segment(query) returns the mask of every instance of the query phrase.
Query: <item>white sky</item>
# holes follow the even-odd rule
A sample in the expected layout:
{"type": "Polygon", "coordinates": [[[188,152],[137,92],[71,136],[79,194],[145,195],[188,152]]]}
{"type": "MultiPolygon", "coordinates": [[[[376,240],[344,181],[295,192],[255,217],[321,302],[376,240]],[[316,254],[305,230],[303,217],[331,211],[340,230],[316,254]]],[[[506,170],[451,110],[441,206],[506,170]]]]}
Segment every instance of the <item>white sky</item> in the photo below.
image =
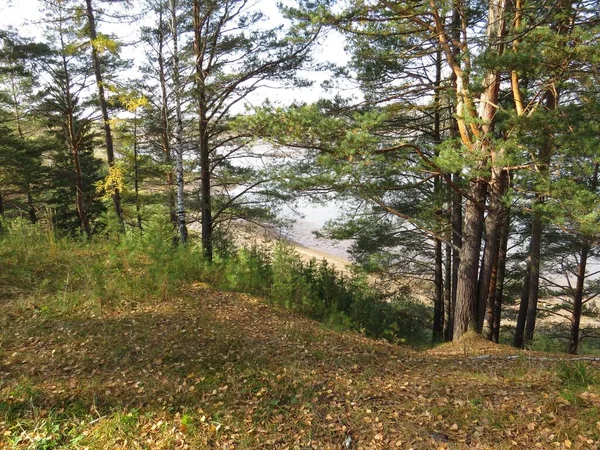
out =
{"type": "MultiPolygon", "coordinates": [[[[39,23],[42,19],[38,6],[39,0],[0,0],[0,28],[11,26],[17,29],[22,36],[38,39],[42,38],[42,27],[39,23]]],[[[288,104],[294,101],[298,101],[310,103],[324,97],[331,98],[338,92],[326,92],[320,87],[320,83],[330,78],[330,73],[302,72],[302,76],[316,82],[312,87],[299,89],[263,89],[254,93],[248,100],[251,105],[258,106],[268,97],[275,104],[288,104]]],[[[341,65],[347,62],[349,57],[345,51],[343,39],[335,33],[331,33],[322,39],[321,43],[315,50],[316,57],[319,62],[333,62],[341,65]]],[[[105,24],[101,24],[101,31],[115,34],[123,41],[134,41],[139,32],[140,24],[132,24],[109,27],[105,24]]],[[[274,0],[260,0],[258,3],[261,9],[266,12],[273,26],[282,20],[274,0]]],[[[123,49],[123,56],[141,63],[142,52],[137,48],[131,46],[123,49]]],[[[134,77],[137,71],[133,71],[129,76],[134,77]]],[[[350,89],[346,86],[345,93],[347,94],[350,89]]]]}

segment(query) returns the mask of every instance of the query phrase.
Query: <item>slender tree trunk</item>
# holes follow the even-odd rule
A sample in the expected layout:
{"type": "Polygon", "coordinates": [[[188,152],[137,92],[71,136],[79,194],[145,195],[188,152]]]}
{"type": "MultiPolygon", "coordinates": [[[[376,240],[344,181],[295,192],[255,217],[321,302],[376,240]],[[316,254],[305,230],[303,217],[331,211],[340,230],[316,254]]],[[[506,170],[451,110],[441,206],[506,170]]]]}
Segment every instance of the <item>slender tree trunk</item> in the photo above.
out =
{"type": "Polygon", "coordinates": [[[510,232],[510,211],[507,211],[504,220],[500,242],[500,251],[498,261],[498,271],[496,283],[496,289],[494,295],[494,303],[492,333],[492,341],[499,344],[499,337],[501,321],[501,317],[504,289],[504,283],[506,272],[506,266],[508,246],[508,240],[510,232]]]}
{"type": "MultiPolygon", "coordinates": [[[[451,304],[451,308],[449,312],[449,321],[447,329],[446,340],[450,342],[453,338],[454,328],[454,322],[457,300],[457,291],[460,262],[460,250],[462,247],[462,240],[463,232],[462,228],[463,220],[462,197],[459,192],[453,191],[452,198],[452,281],[451,304]]],[[[461,182],[460,174],[453,174],[453,183],[458,186],[461,182]]]]}
{"type": "MultiPolygon", "coordinates": [[[[530,274],[527,310],[524,333],[524,345],[530,344],[533,340],[536,322],[539,296],[539,283],[543,226],[541,214],[539,210],[545,202],[545,192],[540,192],[536,198],[532,223],[530,254],[530,274]]],[[[548,135],[544,143],[539,150],[537,166],[541,178],[544,185],[548,182],[549,176],[549,166],[551,161],[552,137],[552,131],[548,130],[548,135]]],[[[555,110],[557,106],[558,96],[552,88],[546,91],[545,105],[548,110],[555,110]]]]}
{"type": "Polygon", "coordinates": [[[137,112],[134,117],[134,186],[135,198],[136,210],[137,224],[140,231],[143,229],[142,225],[141,208],[139,194],[139,178],[138,155],[138,148],[137,125],[137,112]]]}
{"type": "MultiPolygon", "coordinates": [[[[525,344],[531,343],[534,336],[537,314],[537,308],[539,293],[539,284],[540,254],[543,229],[542,219],[539,212],[540,207],[545,203],[545,192],[540,192],[537,197],[535,203],[532,231],[532,251],[531,260],[532,264],[529,287],[530,291],[524,335],[525,344]]],[[[545,185],[549,184],[549,171],[554,143],[554,130],[549,128],[546,132],[546,139],[539,151],[538,158],[536,165],[545,190],[545,185]]],[[[552,28],[559,36],[565,36],[569,34],[573,26],[573,14],[572,0],[559,0],[555,6],[560,12],[558,21],[552,28]]],[[[555,111],[558,107],[560,96],[558,86],[554,85],[546,89],[544,101],[547,111],[555,111]]]]}
{"type": "MultiPolygon", "coordinates": [[[[94,12],[92,4],[92,0],[86,0],[86,15],[87,15],[90,40],[91,53],[94,73],[98,90],[98,95],[102,116],[108,165],[112,168],[115,164],[114,147],[111,128],[110,127],[110,119],[106,100],[103,77],[100,60],[96,47],[97,33],[94,12]]],[[[112,197],[116,215],[124,232],[124,225],[120,194],[119,190],[115,188],[112,197]]]]}
{"type": "MultiPolygon", "coordinates": [[[[161,93],[161,113],[160,117],[161,129],[161,143],[166,165],[169,168],[165,175],[170,220],[176,228],[178,221],[176,210],[176,196],[174,188],[173,176],[172,159],[169,130],[169,116],[166,74],[164,58],[164,46],[165,40],[164,31],[163,6],[162,3],[159,10],[158,43],[158,55],[159,78],[161,93]]],[[[172,5],[172,22],[171,26],[173,35],[174,47],[174,58],[178,59],[177,38],[178,31],[177,26],[173,21],[177,19],[176,12],[176,4],[172,5]]],[[[177,62],[173,62],[173,69],[177,68],[177,75],[179,71],[177,62]]],[[[175,87],[175,96],[179,96],[178,88],[175,87]]]]}
{"type": "Polygon", "coordinates": [[[528,299],[524,333],[523,337],[525,345],[532,343],[535,328],[539,295],[539,283],[541,251],[542,227],[542,220],[538,213],[535,213],[533,220],[530,250],[530,259],[529,282],[528,286],[529,290],[527,297],[528,299]]]}
{"type": "Polygon", "coordinates": [[[443,340],[444,318],[443,275],[443,259],[442,242],[436,239],[435,244],[435,292],[434,311],[433,334],[433,342],[439,342],[443,340]]]}
{"type": "Polygon", "coordinates": [[[75,117],[73,100],[71,90],[71,80],[63,35],[61,33],[60,37],[62,52],[62,68],[64,72],[65,80],[65,84],[64,99],[66,108],[65,115],[65,120],[66,142],[71,154],[75,178],[75,200],[76,212],[80,225],[81,229],[90,240],[92,234],[88,217],[83,198],[83,182],[78,142],[79,140],[75,127],[75,117]]]}
{"type": "Polygon", "coordinates": [[[524,344],[524,336],[525,324],[527,316],[527,309],[529,302],[529,298],[530,290],[529,285],[531,277],[531,265],[532,267],[531,258],[532,253],[531,244],[531,238],[530,241],[530,245],[522,289],[519,309],[513,344],[517,348],[523,348],[524,344]]]}
{"type": "MultiPolygon", "coordinates": [[[[462,224],[463,220],[462,207],[462,194],[456,189],[451,189],[451,234],[450,238],[452,257],[448,262],[451,274],[450,291],[446,294],[450,296],[449,307],[445,309],[446,316],[444,324],[445,328],[445,333],[444,337],[446,341],[452,341],[454,329],[454,321],[457,299],[458,271],[460,260],[460,249],[462,246],[462,224]]],[[[459,8],[458,1],[454,0],[451,24],[452,43],[451,50],[452,56],[456,64],[460,64],[460,57],[461,48],[460,44],[462,36],[461,29],[461,14],[459,8]]],[[[451,136],[456,139],[460,137],[458,122],[456,115],[458,108],[454,108],[451,120],[451,136]]],[[[451,80],[454,91],[458,92],[458,78],[457,71],[453,70],[451,74],[451,80]]],[[[460,173],[452,173],[452,181],[455,186],[461,186],[461,180],[460,173]]]]}
{"type": "Polygon", "coordinates": [[[450,244],[445,244],[445,258],[444,289],[444,320],[443,324],[444,340],[447,341],[451,340],[452,326],[451,320],[452,302],[452,248],[450,244]]]}
{"type": "Polygon", "coordinates": [[[570,322],[571,324],[569,344],[569,348],[568,350],[570,354],[576,354],[578,349],[580,328],[581,317],[583,306],[583,299],[585,286],[585,282],[587,270],[587,262],[590,250],[590,245],[585,241],[581,248],[577,273],[577,281],[573,297],[573,309],[570,322]]]}
{"type": "MultiPolygon", "coordinates": [[[[175,135],[176,141],[175,155],[176,159],[177,208],[177,225],[179,233],[180,241],[183,245],[187,243],[188,235],[186,220],[184,182],[184,174],[183,155],[184,151],[183,132],[182,101],[182,94],[183,88],[180,75],[178,45],[178,29],[177,6],[177,0],[171,0],[171,10],[172,18],[171,22],[173,42],[173,53],[172,60],[173,78],[176,107],[175,111],[176,115],[176,131],[175,135]]],[[[196,26],[196,16],[194,16],[195,24],[196,26]]],[[[195,34],[200,33],[197,30],[195,34]]]]}
{"type": "Polygon", "coordinates": [[[213,226],[211,204],[210,153],[208,133],[208,128],[206,92],[205,85],[206,75],[203,69],[204,54],[205,48],[202,35],[202,24],[200,10],[200,0],[193,0],[194,16],[194,46],[196,58],[196,81],[198,100],[199,132],[200,155],[201,177],[201,197],[202,243],[204,255],[208,261],[212,261],[213,253],[213,242],[212,238],[213,230],[213,226]]]}
{"type": "MultiPolygon", "coordinates": [[[[577,275],[577,282],[574,294],[574,301],[571,322],[569,349],[569,354],[576,354],[578,350],[578,346],[580,341],[580,326],[585,286],[585,281],[587,274],[587,263],[591,248],[590,243],[585,239],[581,247],[577,275]]],[[[600,164],[596,162],[594,167],[594,171],[590,189],[595,193],[598,187],[598,183],[600,164]]]]}
{"type": "MultiPolygon", "coordinates": [[[[442,241],[435,238],[435,259],[434,278],[435,289],[434,310],[433,331],[432,336],[434,342],[442,342],[444,335],[444,291],[443,268],[443,254],[442,241]]],[[[434,123],[433,138],[436,145],[435,154],[439,156],[439,151],[437,147],[441,142],[440,88],[441,84],[442,68],[442,55],[441,50],[438,50],[436,56],[436,75],[434,95],[434,123]]],[[[436,210],[436,214],[440,219],[442,216],[442,194],[441,177],[437,175],[434,179],[434,202],[436,210]]],[[[439,225],[440,220],[438,220],[438,229],[441,228],[439,225]]]]}

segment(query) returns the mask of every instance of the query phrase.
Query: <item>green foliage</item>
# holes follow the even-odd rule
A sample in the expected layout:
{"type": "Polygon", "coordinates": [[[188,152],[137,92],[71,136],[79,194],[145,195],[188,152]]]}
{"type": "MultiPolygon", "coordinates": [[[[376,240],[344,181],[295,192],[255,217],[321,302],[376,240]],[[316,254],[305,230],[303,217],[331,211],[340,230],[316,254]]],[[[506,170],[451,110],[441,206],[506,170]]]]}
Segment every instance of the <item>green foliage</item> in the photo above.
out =
{"type": "Polygon", "coordinates": [[[339,272],[324,260],[319,262],[315,259],[305,263],[288,243],[279,242],[271,255],[257,246],[245,247],[224,259],[217,259],[213,266],[206,266],[206,279],[218,288],[245,292],[264,297],[272,303],[325,323],[362,332],[371,337],[382,338],[395,342],[404,342],[419,345],[429,341],[428,324],[431,314],[429,308],[402,295],[390,297],[372,284],[365,275],[347,275],[339,272]]]}
{"type": "Polygon", "coordinates": [[[600,382],[600,375],[597,370],[592,368],[584,361],[569,362],[565,361],[561,361],[557,366],[556,373],[559,379],[564,386],[570,389],[585,389],[590,386],[600,382]]]}
{"type": "Polygon", "coordinates": [[[331,325],[363,332],[367,336],[398,342],[421,344],[429,340],[427,326],[431,314],[428,308],[401,295],[391,297],[381,291],[364,275],[347,275],[341,273],[324,261],[304,262],[289,244],[279,243],[271,254],[255,245],[217,256],[211,265],[204,260],[201,249],[195,246],[176,246],[173,229],[163,209],[157,209],[149,217],[143,234],[136,231],[123,236],[116,231],[98,236],[90,243],[63,237],[53,229],[28,224],[23,221],[9,221],[0,237],[0,257],[5,263],[0,274],[0,287],[8,299],[23,302],[23,308],[31,308],[46,314],[69,314],[84,310],[101,311],[128,305],[132,307],[150,299],[169,299],[182,289],[195,282],[209,282],[216,288],[247,293],[263,297],[272,303],[331,325]]]}

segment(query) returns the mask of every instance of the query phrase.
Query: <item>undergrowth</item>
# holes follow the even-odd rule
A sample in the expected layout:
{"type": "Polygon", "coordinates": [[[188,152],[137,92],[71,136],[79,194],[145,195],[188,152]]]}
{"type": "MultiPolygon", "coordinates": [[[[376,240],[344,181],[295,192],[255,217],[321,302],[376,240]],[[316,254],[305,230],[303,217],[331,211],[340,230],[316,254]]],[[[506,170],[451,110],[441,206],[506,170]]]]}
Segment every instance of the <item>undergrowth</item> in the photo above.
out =
{"type": "Polygon", "coordinates": [[[44,314],[66,314],[134,307],[139,303],[154,299],[167,300],[194,283],[205,282],[218,289],[247,293],[263,298],[272,304],[287,308],[335,327],[361,331],[367,336],[422,346],[430,340],[429,325],[431,313],[428,308],[404,295],[390,295],[378,290],[361,274],[345,275],[336,270],[324,260],[304,262],[289,244],[280,242],[271,253],[257,246],[249,246],[217,254],[211,263],[204,260],[201,248],[194,245],[183,246],[175,244],[172,226],[157,215],[147,222],[143,234],[136,230],[130,231],[124,236],[114,232],[96,236],[91,242],[58,235],[52,228],[15,221],[6,223],[0,237],[0,257],[4,263],[0,276],[0,301],[16,301],[21,308],[29,308],[44,314]]]}

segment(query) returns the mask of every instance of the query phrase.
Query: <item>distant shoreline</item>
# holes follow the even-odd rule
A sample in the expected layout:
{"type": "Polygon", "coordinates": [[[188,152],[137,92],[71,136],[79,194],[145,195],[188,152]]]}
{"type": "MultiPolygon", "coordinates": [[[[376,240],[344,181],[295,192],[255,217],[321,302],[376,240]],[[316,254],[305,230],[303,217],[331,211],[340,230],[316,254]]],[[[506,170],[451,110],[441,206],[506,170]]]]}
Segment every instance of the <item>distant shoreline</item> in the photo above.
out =
{"type": "Polygon", "coordinates": [[[265,225],[263,226],[253,223],[247,222],[235,222],[230,226],[235,230],[234,241],[239,245],[243,245],[255,242],[266,247],[273,247],[277,241],[283,241],[288,243],[293,246],[295,250],[304,261],[309,261],[313,258],[319,260],[325,260],[338,270],[343,271],[348,271],[351,264],[350,260],[323,250],[317,249],[298,242],[280,232],[272,226],[265,225]]]}

